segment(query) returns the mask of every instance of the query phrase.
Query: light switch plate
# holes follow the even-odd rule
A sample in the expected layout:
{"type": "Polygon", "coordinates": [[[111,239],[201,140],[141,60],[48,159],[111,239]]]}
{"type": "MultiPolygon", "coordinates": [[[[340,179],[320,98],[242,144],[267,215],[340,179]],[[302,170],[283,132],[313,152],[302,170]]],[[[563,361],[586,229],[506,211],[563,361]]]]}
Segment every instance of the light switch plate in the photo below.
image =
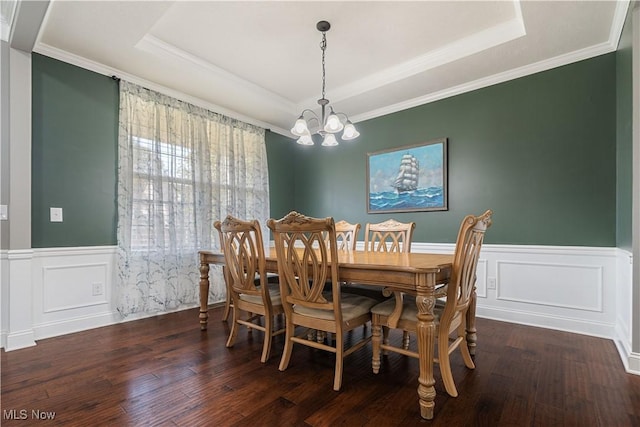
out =
{"type": "Polygon", "coordinates": [[[8,205],[0,205],[0,220],[8,220],[8,205]]]}
{"type": "Polygon", "coordinates": [[[63,222],[63,212],[62,208],[52,207],[50,209],[50,221],[53,222],[63,222]]]}

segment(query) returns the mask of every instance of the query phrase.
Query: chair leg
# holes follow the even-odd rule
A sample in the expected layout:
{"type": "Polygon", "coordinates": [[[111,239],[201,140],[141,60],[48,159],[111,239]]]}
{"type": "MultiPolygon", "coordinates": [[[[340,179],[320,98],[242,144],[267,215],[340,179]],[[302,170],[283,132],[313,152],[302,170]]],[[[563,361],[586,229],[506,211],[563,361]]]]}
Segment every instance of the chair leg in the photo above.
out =
{"type": "Polygon", "coordinates": [[[223,314],[222,319],[222,321],[228,321],[231,309],[231,299],[230,295],[227,294],[227,297],[225,301],[225,305],[223,314]]]}
{"type": "Polygon", "coordinates": [[[404,330],[403,333],[403,349],[408,350],[409,348],[410,340],[410,336],[408,331],[404,330]]]}
{"type": "Polygon", "coordinates": [[[344,356],[344,339],[343,334],[339,333],[335,334],[336,346],[336,359],[335,366],[334,383],[333,390],[337,391],[341,390],[344,356]]]}
{"type": "Polygon", "coordinates": [[[476,315],[476,306],[477,296],[475,286],[470,298],[469,306],[465,315],[466,319],[466,336],[467,348],[469,349],[469,353],[473,356],[475,355],[477,344],[476,315]]]}
{"type": "Polygon", "coordinates": [[[225,300],[225,306],[222,318],[223,321],[227,322],[229,317],[231,308],[235,308],[232,303],[232,294],[230,291],[229,283],[231,279],[228,277],[229,273],[227,267],[223,265],[222,271],[223,269],[223,277],[225,282],[226,290],[227,290],[225,300]]]}
{"type": "Polygon", "coordinates": [[[439,364],[441,376],[447,392],[451,397],[457,397],[458,395],[454,380],[452,374],[448,349],[449,349],[449,338],[443,330],[438,337],[438,350],[439,364]]]}
{"type": "MultiPolygon", "coordinates": [[[[389,331],[390,331],[389,327],[385,326],[382,326],[382,343],[385,345],[389,345],[389,331]]],[[[384,355],[388,355],[388,351],[387,350],[383,350],[382,353],[384,355]]]]}
{"type": "Polygon", "coordinates": [[[264,337],[263,350],[261,358],[261,362],[264,363],[268,360],[270,354],[271,346],[273,335],[273,316],[263,316],[264,318],[265,326],[264,337]]]}
{"type": "Polygon", "coordinates": [[[234,308],[233,312],[231,329],[226,345],[228,348],[233,346],[238,332],[239,324],[237,321],[239,316],[241,315],[240,310],[238,310],[234,308]]]}
{"type": "Polygon", "coordinates": [[[372,321],[372,365],[373,373],[375,374],[379,373],[380,365],[381,365],[380,360],[381,328],[377,321],[372,321]]]}
{"type": "MultiPolygon", "coordinates": [[[[251,319],[253,317],[254,313],[248,312],[247,313],[247,319],[251,319]]],[[[253,328],[248,328],[247,332],[248,334],[252,334],[253,328]]]]}
{"type": "MultiPolygon", "coordinates": [[[[470,369],[475,369],[475,365],[467,343],[466,339],[462,339],[459,345],[462,356],[464,362],[466,367],[470,369]]],[[[465,328],[466,328],[465,324],[461,324],[457,332],[459,337],[465,337],[465,328]]]]}
{"type": "Polygon", "coordinates": [[[285,337],[285,343],[282,356],[279,367],[279,370],[282,371],[286,370],[288,366],[292,352],[293,345],[293,341],[291,339],[294,335],[295,330],[295,326],[291,320],[286,316],[285,337]]]}

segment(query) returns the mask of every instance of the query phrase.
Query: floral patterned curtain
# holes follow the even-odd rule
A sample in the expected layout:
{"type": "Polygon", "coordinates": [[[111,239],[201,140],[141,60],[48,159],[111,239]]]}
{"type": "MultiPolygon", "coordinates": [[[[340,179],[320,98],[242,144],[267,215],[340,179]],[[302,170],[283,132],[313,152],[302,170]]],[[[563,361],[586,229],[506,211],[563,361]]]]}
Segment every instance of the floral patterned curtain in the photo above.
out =
{"type": "MultiPolygon", "coordinates": [[[[229,214],[246,219],[258,219],[264,227],[269,216],[268,172],[264,130],[121,80],[120,85],[118,191],[117,262],[115,302],[118,312],[124,316],[138,312],[152,313],[170,310],[197,303],[199,299],[199,276],[198,249],[219,249],[219,241],[212,222],[229,214]]],[[[224,300],[226,291],[219,266],[211,269],[209,302],[224,300]]]]}

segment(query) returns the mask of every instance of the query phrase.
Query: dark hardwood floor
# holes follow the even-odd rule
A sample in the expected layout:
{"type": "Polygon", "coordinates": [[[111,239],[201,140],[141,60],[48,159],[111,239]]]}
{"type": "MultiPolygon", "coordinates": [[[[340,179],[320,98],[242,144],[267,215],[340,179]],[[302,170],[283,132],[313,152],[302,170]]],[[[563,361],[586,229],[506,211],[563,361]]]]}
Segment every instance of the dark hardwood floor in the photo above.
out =
{"type": "MultiPolygon", "coordinates": [[[[199,331],[198,313],[195,309],[39,341],[36,347],[2,353],[1,374],[2,425],[141,426],[228,426],[402,426],[421,425],[446,426],[640,426],[640,377],[626,374],[613,343],[603,339],[482,319],[478,319],[478,348],[475,371],[466,369],[457,351],[451,356],[459,397],[447,396],[436,369],[436,404],[434,421],[420,420],[417,399],[417,360],[394,354],[384,359],[380,374],[373,375],[370,365],[370,345],[345,359],[343,390],[339,393],[332,390],[334,357],[328,353],[300,346],[295,346],[289,369],[279,373],[278,364],[282,349],[282,335],[276,338],[271,358],[266,364],[259,363],[262,335],[258,330],[249,334],[243,328],[233,349],[225,348],[228,325],[220,320],[222,311],[219,307],[210,310],[209,331],[199,331]]],[[[391,339],[399,341],[402,335],[395,331],[391,339]]]]}

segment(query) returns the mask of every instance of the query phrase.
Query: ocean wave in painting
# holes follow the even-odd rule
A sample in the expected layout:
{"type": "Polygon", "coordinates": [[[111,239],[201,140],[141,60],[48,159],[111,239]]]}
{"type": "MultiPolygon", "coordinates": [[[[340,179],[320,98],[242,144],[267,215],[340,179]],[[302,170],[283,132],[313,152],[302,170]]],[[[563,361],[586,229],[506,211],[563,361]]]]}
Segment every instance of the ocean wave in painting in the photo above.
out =
{"type": "Polygon", "coordinates": [[[393,191],[370,193],[369,198],[369,210],[373,212],[377,211],[398,210],[413,210],[435,208],[440,208],[444,207],[444,196],[442,187],[431,187],[427,188],[420,188],[414,191],[403,193],[398,193],[393,191]]]}

